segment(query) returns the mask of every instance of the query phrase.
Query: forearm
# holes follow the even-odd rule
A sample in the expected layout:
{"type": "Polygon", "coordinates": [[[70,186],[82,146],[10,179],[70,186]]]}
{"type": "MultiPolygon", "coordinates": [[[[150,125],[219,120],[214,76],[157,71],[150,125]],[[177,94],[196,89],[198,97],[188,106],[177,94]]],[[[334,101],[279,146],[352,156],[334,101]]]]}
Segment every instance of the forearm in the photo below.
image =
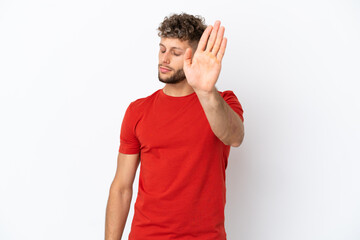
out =
{"type": "Polygon", "coordinates": [[[106,211],[105,230],[105,240],[121,240],[121,239],[128,215],[132,197],[132,190],[122,192],[115,190],[110,190],[106,211]]]}
{"type": "Polygon", "coordinates": [[[196,92],[200,102],[203,108],[212,130],[217,137],[226,145],[239,146],[241,143],[243,138],[244,130],[242,121],[238,115],[231,108],[222,97],[219,93],[215,87],[212,92],[196,92]]]}

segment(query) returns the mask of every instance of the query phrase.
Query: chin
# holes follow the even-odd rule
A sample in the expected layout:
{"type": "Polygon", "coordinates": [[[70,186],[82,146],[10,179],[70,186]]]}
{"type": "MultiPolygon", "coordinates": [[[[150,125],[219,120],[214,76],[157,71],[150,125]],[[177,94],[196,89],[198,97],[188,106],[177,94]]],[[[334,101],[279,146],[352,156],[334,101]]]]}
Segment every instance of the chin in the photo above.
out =
{"type": "Polygon", "coordinates": [[[185,80],[186,78],[184,74],[181,70],[179,70],[169,76],[165,77],[167,78],[162,77],[166,74],[162,74],[159,70],[158,73],[158,77],[159,81],[160,81],[167,84],[176,84],[185,80]]]}

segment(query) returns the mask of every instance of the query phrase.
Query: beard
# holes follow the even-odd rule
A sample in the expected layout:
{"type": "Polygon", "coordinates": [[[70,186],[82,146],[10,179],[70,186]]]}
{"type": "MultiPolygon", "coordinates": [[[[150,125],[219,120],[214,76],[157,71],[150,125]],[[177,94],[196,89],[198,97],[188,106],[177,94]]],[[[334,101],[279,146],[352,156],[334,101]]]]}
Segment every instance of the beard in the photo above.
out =
{"type": "Polygon", "coordinates": [[[158,75],[159,81],[160,81],[164,83],[170,84],[174,84],[182,81],[186,79],[185,73],[184,72],[182,68],[178,70],[177,70],[173,75],[167,78],[161,78],[160,76],[160,72],[159,70],[158,75]]]}

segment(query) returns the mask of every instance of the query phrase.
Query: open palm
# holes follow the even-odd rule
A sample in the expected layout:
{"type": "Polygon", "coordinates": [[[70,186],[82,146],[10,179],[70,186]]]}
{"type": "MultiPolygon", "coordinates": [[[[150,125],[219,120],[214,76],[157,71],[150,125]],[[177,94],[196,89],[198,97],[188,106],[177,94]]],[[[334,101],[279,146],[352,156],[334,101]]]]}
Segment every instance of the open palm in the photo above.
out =
{"type": "Polygon", "coordinates": [[[207,92],[211,92],[214,88],[221,70],[221,62],[225,52],[226,47],[227,39],[223,37],[225,29],[222,25],[220,28],[220,21],[216,21],[213,28],[211,25],[206,28],[198,44],[197,50],[195,52],[193,58],[191,48],[188,48],[185,53],[184,60],[184,72],[189,85],[196,91],[207,92]]]}

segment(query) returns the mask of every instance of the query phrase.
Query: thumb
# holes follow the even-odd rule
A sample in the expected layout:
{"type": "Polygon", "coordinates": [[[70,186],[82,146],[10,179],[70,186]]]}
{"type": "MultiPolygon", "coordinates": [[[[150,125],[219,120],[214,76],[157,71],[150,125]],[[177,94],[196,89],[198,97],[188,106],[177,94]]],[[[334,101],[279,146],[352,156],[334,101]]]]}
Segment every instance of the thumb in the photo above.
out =
{"type": "Polygon", "coordinates": [[[190,67],[192,62],[192,52],[191,48],[187,48],[184,55],[184,67],[190,67]]]}

